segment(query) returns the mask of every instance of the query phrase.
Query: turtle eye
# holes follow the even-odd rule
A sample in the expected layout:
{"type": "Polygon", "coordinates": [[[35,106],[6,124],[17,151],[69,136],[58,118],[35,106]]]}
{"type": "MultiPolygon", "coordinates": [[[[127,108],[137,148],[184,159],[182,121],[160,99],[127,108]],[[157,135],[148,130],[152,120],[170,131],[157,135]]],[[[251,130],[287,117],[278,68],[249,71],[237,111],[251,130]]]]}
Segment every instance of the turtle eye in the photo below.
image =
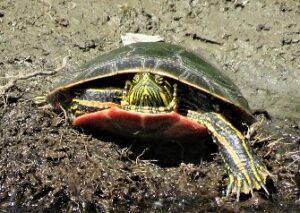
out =
{"type": "Polygon", "coordinates": [[[140,75],[135,75],[133,78],[133,82],[134,84],[138,83],[139,79],[140,79],[140,75]]]}
{"type": "Polygon", "coordinates": [[[162,77],[159,75],[155,75],[155,82],[160,85],[163,84],[163,79],[164,81],[163,77],[162,77]]]}

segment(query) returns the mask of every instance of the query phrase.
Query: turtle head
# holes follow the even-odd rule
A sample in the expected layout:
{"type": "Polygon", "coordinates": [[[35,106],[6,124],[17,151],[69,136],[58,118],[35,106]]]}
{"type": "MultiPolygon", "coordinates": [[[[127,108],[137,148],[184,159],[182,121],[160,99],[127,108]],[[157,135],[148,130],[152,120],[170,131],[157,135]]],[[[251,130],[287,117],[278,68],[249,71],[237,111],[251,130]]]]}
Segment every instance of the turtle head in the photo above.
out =
{"type": "Polygon", "coordinates": [[[138,73],[133,77],[132,81],[126,82],[125,91],[123,98],[124,102],[129,106],[155,108],[162,108],[169,107],[174,100],[174,94],[176,93],[169,82],[161,76],[156,74],[148,73],[138,73]]]}

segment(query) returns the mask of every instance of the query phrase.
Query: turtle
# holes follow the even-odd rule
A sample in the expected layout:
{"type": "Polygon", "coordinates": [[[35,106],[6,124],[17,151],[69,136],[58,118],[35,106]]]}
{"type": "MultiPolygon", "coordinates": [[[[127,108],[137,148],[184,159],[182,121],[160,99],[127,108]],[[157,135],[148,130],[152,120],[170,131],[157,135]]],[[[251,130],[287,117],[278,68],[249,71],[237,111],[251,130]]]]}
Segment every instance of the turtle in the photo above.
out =
{"type": "Polygon", "coordinates": [[[264,163],[254,152],[248,140],[242,133],[245,124],[249,125],[255,121],[247,102],[236,85],[219,69],[210,63],[203,57],[184,48],[173,44],[160,42],[140,42],[121,47],[100,55],[73,72],[66,74],[61,83],[46,96],[46,101],[56,108],[60,108],[64,110],[74,125],[95,130],[98,134],[107,133],[117,135],[121,137],[131,137],[147,141],[181,140],[186,141],[195,136],[199,142],[204,135],[210,135],[217,146],[227,170],[229,178],[225,196],[235,194],[238,201],[241,193],[253,195],[253,190],[264,189],[265,193],[269,195],[266,185],[266,181],[270,174],[264,163]]]}

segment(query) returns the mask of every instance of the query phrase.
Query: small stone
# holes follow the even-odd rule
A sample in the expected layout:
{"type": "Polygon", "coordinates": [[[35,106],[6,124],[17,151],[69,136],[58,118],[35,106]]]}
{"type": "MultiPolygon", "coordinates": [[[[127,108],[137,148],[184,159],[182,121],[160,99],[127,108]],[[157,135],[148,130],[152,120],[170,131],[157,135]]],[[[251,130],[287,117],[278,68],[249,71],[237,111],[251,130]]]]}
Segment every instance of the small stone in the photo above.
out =
{"type": "Polygon", "coordinates": [[[96,44],[94,40],[89,40],[85,42],[85,47],[89,49],[95,48],[96,46],[96,44]]]}
{"type": "Polygon", "coordinates": [[[269,31],[270,29],[271,28],[262,24],[258,24],[256,28],[256,31],[260,32],[260,31],[264,30],[265,31],[269,31]]]}
{"type": "Polygon", "coordinates": [[[290,45],[292,43],[292,39],[290,38],[284,38],[282,39],[282,43],[283,47],[285,45],[290,45]]]}
{"type": "Polygon", "coordinates": [[[55,20],[57,24],[61,25],[61,26],[65,27],[69,26],[69,21],[67,19],[63,18],[59,18],[55,20]]]}
{"type": "Polygon", "coordinates": [[[78,47],[78,48],[83,50],[84,51],[89,51],[91,49],[97,48],[95,47],[97,46],[95,40],[89,40],[85,41],[79,42],[76,44],[74,45],[78,47]]]}

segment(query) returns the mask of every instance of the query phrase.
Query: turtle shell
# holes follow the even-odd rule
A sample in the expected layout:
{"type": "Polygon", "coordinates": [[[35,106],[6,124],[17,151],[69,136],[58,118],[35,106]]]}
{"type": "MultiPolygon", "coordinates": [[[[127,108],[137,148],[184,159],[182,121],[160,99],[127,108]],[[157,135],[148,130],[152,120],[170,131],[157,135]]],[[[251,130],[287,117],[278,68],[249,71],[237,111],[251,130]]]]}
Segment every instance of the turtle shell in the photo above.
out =
{"type": "Polygon", "coordinates": [[[176,45],[166,43],[154,42],[147,42],[143,43],[137,43],[125,46],[100,55],[84,65],[79,69],[67,75],[55,89],[47,95],[47,101],[54,105],[67,100],[72,91],[79,87],[85,86],[101,79],[110,78],[105,82],[109,85],[110,83],[117,82],[119,76],[132,73],[145,72],[149,72],[170,78],[192,87],[207,94],[211,95],[217,101],[230,109],[230,114],[235,114],[231,117],[250,123],[254,121],[247,102],[233,82],[218,69],[200,56],[188,51],[181,47],[176,45]]]}

